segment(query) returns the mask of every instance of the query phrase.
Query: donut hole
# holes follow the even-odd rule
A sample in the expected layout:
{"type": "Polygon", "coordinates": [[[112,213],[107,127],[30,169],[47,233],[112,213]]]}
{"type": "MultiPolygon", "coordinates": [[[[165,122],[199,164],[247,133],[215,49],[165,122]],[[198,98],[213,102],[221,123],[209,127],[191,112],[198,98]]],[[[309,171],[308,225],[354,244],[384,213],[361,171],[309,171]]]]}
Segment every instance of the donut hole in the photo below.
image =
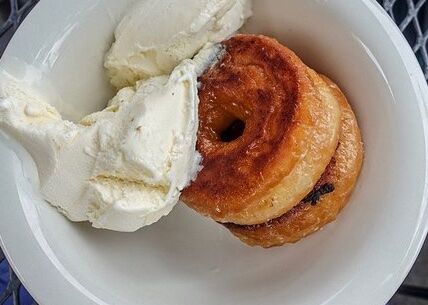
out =
{"type": "Polygon", "coordinates": [[[231,123],[224,128],[219,134],[221,141],[227,143],[227,142],[231,142],[237,139],[243,135],[246,126],[245,122],[239,119],[234,119],[231,123]]]}

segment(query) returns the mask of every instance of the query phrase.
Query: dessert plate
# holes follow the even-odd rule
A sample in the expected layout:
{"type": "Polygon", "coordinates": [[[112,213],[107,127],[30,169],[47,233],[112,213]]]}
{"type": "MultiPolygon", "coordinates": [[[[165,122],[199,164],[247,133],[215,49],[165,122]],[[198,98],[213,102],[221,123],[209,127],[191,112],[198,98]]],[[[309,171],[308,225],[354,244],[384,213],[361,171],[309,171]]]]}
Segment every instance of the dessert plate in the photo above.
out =
{"type": "MultiPolygon", "coordinates": [[[[427,232],[427,142],[428,138],[427,113],[428,92],[425,80],[411,49],[399,31],[383,10],[374,1],[310,0],[267,0],[254,2],[254,14],[244,31],[269,35],[275,37],[292,49],[310,66],[329,76],[343,88],[358,117],[365,143],[365,162],[357,188],[348,205],[337,221],[318,233],[296,244],[267,250],[245,246],[219,225],[194,213],[183,205],[179,205],[170,215],[154,225],[131,234],[118,233],[93,229],[86,223],[76,224],[68,221],[42,200],[37,190],[37,172],[31,159],[19,145],[5,135],[0,136],[0,243],[13,268],[33,296],[42,305],[146,304],[154,305],[229,304],[358,305],[363,304],[384,305],[399,286],[412,266],[427,232]]],[[[69,119],[76,120],[86,114],[102,108],[113,93],[109,87],[102,66],[104,54],[111,44],[115,27],[131,1],[44,0],[37,5],[18,30],[0,62],[1,67],[50,92],[53,87],[50,101],[69,119]],[[41,69],[43,73],[30,73],[28,65],[41,69]]]]}

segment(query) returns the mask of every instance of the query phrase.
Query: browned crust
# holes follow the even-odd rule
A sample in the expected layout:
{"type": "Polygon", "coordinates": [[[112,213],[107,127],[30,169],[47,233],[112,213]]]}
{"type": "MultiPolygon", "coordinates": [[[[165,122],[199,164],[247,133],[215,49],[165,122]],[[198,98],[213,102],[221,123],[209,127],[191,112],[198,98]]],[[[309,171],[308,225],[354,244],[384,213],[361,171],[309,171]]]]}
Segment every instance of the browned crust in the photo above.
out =
{"type": "Polygon", "coordinates": [[[363,148],[359,128],[354,114],[344,95],[336,85],[331,81],[324,77],[324,78],[339,101],[342,109],[341,130],[339,145],[333,158],[322,177],[318,182],[317,186],[323,185],[327,183],[334,185],[334,191],[321,197],[319,202],[314,206],[307,202],[302,202],[285,214],[264,224],[245,226],[230,224],[225,225],[230,231],[244,242],[250,245],[255,246],[269,247],[281,245],[285,243],[293,243],[298,241],[304,237],[317,231],[330,222],[336,219],[338,214],[346,204],[357,180],[361,168],[363,157],[363,148]]]}
{"type": "MultiPolygon", "coordinates": [[[[221,222],[254,223],[263,215],[263,221],[279,216],[286,211],[273,204],[269,198],[260,203],[260,199],[292,171],[303,152],[300,144],[294,141],[305,133],[298,129],[315,123],[308,108],[315,107],[313,101],[318,99],[311,76],[315,73],[307,68],[295,54],[272,38],[253,35],[237,35],[224,42],[224,53],[218,63],[201,77],[199,113],[200,121],[198,135],[197,149],[203,156],[203,168],[194,182],[183,191],[181,199],[190,207],[202,214],[221,222]],[[220,132],[236,119],[240,119],[246,124],[244,133],[238,140],[226,143],[220,140],[220,132]]],[[[311,185],[297,193],[297,203],[312,188],[327,165],[337,143],[336,131],[332,131],[331,139],[320,150],[320,154],[329,155],[323,167],[311,185]]]]}

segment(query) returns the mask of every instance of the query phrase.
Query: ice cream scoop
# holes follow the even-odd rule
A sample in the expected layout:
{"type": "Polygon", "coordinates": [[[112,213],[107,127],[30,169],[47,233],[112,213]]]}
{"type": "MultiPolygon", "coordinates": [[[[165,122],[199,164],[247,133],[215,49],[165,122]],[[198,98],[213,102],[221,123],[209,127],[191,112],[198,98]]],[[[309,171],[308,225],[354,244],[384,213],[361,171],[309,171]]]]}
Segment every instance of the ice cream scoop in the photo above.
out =
{"type": "Polygon", "coordinates": [[[187,58],[192,58],[207,42],[216,43],[222,41],[237,31],[251,14],[251,2],[247,0],[166,0],[160,1],[154,0],[138,1],[120,23],[115,32],[115,42],[106,57],[105,64],[112,84],[118,88],[132,85],[139,80],[170,73],[178,63],[187,58]]]}

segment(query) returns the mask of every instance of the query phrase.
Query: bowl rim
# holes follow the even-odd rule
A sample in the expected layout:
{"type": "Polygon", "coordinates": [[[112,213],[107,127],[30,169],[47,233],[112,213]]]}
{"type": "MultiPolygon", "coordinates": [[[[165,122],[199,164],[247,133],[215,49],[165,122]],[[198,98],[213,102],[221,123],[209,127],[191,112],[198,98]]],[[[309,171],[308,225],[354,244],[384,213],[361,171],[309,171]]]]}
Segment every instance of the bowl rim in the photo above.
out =
{"type": "MultiPolygon", "coordinates": [[[[422,122],[425,141],[425,152],[428,153],[428,91],[427,80],[424,75],[421,67],[412,49],[404,35],[400,30],[393,20],[376,0],[362,0],[362,1],[385,30],[387,30],[390,38],[400,56],[407,71],[415,93],[417,96],[417,102],[422,122]]],[[[427,207],[428,199],[428,161],[426,155],[425,162],[425,180],[423,195],[421,199],[421,205],[423,208],[422,216],[418,227],[415,231],[411,245],[408,249],[409,254],[401,264],[396,273],[401,274],[395,281],[390,283],[389,287],[384,287],[386,290],[380,304],[385,304],[389,302],[392,297],[400,287],[411,270],[425,242],[428,232],[428,211],[427,207]]]]}
{"type": "MultiPolygon", "coordinates": [[[[86,305],[109,305],[97,297],[80,284],[65,268],[53,253],[38,226],[39,231],[28,225],[28,220],[21,209],[7,210],[14,215],[9,215],[9,221],[0,221],[0,245],[11,267],[26,288],[37,302],[41,304],[51,304],[62,299],[72,300],[73,304],[86,305]],[[10,236],[20,237],[21,245],[10,245],[10,236]],[[9,226],[16,222],[20,218],[26,225],[18,226],[9,226]],[[44,274],[45,279],[49,277],[49,281],[40,281],[40,274],[44,274]],[[28,262],[29,254],[31,251],[31,263],[28,262]]],[[[376,18],[380,25],[388,34],[390,39],[401,58],[406,71],[412,85],[412,89],[417,97],[417,103],[421,116],[425,141],[425,151],[428,151],[428,87],[421,68],[411,48],[399,29],[389,16],[375,0],[360,0],[371,15],[376,18]]],[[[415,232],[408,254],[397,268],[395,273],[400,275],[393,281],[389,281],[376,296],[376,301],[385,305],[400,286],[411,269],[423,245],[428,232],[428,212],[427,208],[428,194],[428,162],[425,162],[425,174],[424,195],[420,202],[423,207],[421,220],[415,232]]],[[[32,21],[33,17],[44,8],[40,1],[30,13],[17,31],[23,31],[32,21]]],[[[8,194],[19,200],[19,194],[8,190],[8,194]]],[[[10,49],[13,44],[15,35],[6,49],[10,49]]]]}

